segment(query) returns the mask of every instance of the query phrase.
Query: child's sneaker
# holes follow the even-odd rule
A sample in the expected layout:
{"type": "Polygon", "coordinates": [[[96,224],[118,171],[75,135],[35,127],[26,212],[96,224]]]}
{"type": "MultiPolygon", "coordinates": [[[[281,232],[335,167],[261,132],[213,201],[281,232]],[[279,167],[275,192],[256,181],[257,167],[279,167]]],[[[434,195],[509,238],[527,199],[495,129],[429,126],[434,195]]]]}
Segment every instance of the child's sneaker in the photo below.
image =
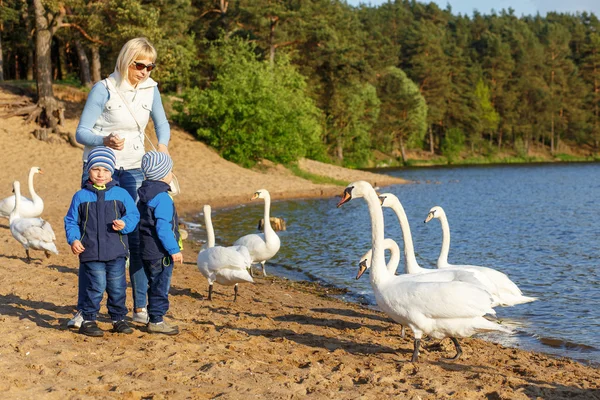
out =
{"type": "Polygon", "coordinates": [[[178,326],[168,324],[164,321],[161,322],[157,323],[148,323],[147,325],[147,329],[149,333],[160,333],[168,335],[176,335],[180,332],[178,326]]]}
{"type": "Polygon", "coordinates": [[[80,328],[83,321],[82,311],[77,311],[71,320],[68,321],[67,325],[68,326],[66,327],[79,329],[80,328]]]}
{"type": "Polygon", "coordinates": [[[126,321],[122,320],[118,321],[113,321],[113,332],[117,333],[132,334],[133,330],[126,321]]]}
{"type": "Polygon", "coordinates": [[[134,309],[132,321],[140,323],[147,324],[149,323],[149,318],[148,313],[146,308],[142,308],[140,312],[135,312],[135,309],[134,309]]]}
{"type": "Polygon", "coordinates": [[[96,321],[83,321],[80,328],[79,329],[79,333],[89,336],[96,337],[102,337],[104,333],[97,325],[96,321]]]}

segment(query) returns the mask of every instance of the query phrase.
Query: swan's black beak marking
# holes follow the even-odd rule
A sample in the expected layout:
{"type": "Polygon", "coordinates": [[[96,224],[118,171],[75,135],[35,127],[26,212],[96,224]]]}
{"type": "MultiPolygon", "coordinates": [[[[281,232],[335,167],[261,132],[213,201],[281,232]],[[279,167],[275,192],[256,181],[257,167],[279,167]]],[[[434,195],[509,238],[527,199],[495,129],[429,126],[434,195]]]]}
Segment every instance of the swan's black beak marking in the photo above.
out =
{"type": "Polygon", "coordinates": [[[430,211],[432,212],[429,212],[425,220],[424,219],[424,223],[426,223],[430,221],[430,220],[434,218],[435,211],[430,211]]]}
{"type": "Polygon", "coordinates": [[[366,260],[362,260],[359,264],[359,269],[357,274],[356,279],[357,280],[362,276],[367,269],[367,267],[366,260]]]}
{"type": "Polygon", "coordinates": [[[352,185],[351,187],[347,187],[344,191],[342,195],[342,199],[340,201],[337,205],[337,208],[341,207],[343,204],[351,200],[352,198],[351,193],[354,187],[352,185]]]}
{"type": "Polygon", "coordinates": [[[383,204],[386,198],[386,196],[378,196],[380,202],[383,207],[383,204]]]}

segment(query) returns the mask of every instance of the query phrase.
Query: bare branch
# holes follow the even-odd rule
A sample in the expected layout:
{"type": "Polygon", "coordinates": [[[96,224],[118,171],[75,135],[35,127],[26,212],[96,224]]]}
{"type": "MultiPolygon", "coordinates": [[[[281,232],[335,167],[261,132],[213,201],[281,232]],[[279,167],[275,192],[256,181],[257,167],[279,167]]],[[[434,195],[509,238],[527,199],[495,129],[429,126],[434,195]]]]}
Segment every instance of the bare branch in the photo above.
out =
{"type": "Polygon", "coordinates": [[[211,9],[213,10],[208,10],[204,12],[200,15],[200,19],[201,18],[210,13],[212,13],[212,12],[221,14],[222,13],[221,10],[217,9],[211,9]]]}
{"type": "Polygon", "coordinates": [[[82,27],[77,24],[73,23],[64,23],[60,26],[63,27],[70,27],[75,29],[79,31],[81,34],[83,36],[88,40],[93,43],[96,43],[102,45],[107,45],[107,43],[99,39],[96,39],[89,35],[82,27]]]}

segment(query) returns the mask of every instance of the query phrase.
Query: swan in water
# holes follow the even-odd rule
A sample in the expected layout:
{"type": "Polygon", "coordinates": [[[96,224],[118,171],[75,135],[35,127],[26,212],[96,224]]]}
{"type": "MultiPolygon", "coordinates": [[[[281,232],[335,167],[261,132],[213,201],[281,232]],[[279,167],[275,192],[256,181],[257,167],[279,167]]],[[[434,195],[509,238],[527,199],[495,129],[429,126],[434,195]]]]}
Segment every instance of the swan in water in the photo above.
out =
{"type": "MultiPolygon", "coordinates": [[[[402,232],[404,244],[405,262],[405,269],[407,274],[414,275],[428,275],[422,279],[429,281],[445,282],[450,281],[460,281],[470,283],[481,287],[491,293],[489,288],[494,286],[485,275],[480,274],[476,271],[470,271],[455,269],[440,270],[423,268],[417,263],[409,221],[403,207],[398,198],[393,193],[385,193],[378,196],[382,207],[391,208],[397,216],[402,232]]],[[[492,294],[493,303],[492,308],[499,304],[492,294]]]]}
{"type": "Polygon", "coordinates": [[[15,206],[9,216],[10,230],[14,238],[22,244],[25,249],[27,258],[27,263],[31,263],[31,258],[29,252],[30,249],[39,250],[43,250],[48,258],[50,257],[50,252],[58,254],[58,251],[54,242],[56,238],[51,226],[48,222],[40,218],[22,218],[20,214],[21,199],[20,190],[20,183],[17,181],[13,181],[13,188],[15,195],[15,206]]]}
{"type": "Polygon", "coordinates": [[[260,263],[262,267],[263,276],[267,276],[265,269],[265,262],[276,255],[280,247],[280,239],[273,229],[270,222],[270,205],[271,201],[269,192],[265,189],[261,189],[255,192],[251,200],[260,198],[264,199],[264,233],[256,234],[249,234],[242,237],[235,241],[233,245],[238,245],[247,247],[250,253],[253,263],[260,263]]]}
{"type": "Polygon", "coordinates": [[[372,243],[373,257],[371,261],[370,279],[378,306],[384,312],[395,321],[410,328],[414,333],[414,347],[411,362],[418,361],[420,344],[423,333],[438,340],[449,336],[456,347],[456,354],[451,360],[457,360],[462,353],[457,337],[468,337],[476,333],[492,331],[510,332],[510,330],[483,317],[486,314],[495,314],[489,293],[479,287],[469,283],[457,281],[443,282],[430,282],[416,281],[415,276],[408,274],[395,276],[386,269],[383,243],[384,239],[384,220],[380,200],[371,185],[364,181],[357,181],[347,186],[338,207],[353,199],[364,198],[368,206],[372,228],[372,243]]]}
{"type": "MultiPolygon", "coordinates": [[[[29,172],[28,181],[28,188],[32,199],[21,196],[20,216],[24,218],[33,218],[38,217],[42,214],[44,207],[43,199],[35,192],[33,184],[34,174],[43,173],[40,167],[32,167],[29,172]]],[[[0,217],[9,218],[10,214],[15,206],[15,194],[0,201],[0,217]]]]}
{"type": "Polygon", "coordinates": [[[204,216],[208,239],[207,242],[207,248],[200,251],[197,257],[197,264],[199,271],[207,278],[209,285],[209,289],[208,300],[212,300],[213,283],[216,282],[222,285],[227,286],[234,285],[234,302],[236,301],[238,293],[238,283],[249,282],[253,282],[253,278],[248,271],[251,265],[252,260],[247,248],[243,246],[233,246],[227,247],[219,246],[215,246],[215,237],[211,217],[211,208],[208,204],[203,207],[204,216]]]}
{"type": "Polygon", "coordinates": [[[451,268],[462,269],[486,276],[491,285],[487,288],[497,300],[500,306],[511,306],[531,302],[538,299],[534,297],[524,296],[516,284],[505,274],[494,269],[486,267],[469,265],[454,265],[448,263],[448,257],[450,245],[450,231],[447,217],[441,206],[434,206],[429,212],[424,222],[426,223],[436,218],[440,221],[442,229],[442,247],[437,262],[437,269],[444,270],[451,268]]]}

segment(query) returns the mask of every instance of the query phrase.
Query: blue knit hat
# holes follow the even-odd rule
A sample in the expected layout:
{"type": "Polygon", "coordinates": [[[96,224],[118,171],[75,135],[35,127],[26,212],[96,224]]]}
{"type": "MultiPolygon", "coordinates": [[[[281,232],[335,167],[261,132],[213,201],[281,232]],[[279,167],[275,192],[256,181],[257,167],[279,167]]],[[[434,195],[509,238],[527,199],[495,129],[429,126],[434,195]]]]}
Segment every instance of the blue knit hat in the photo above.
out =
{"type": "Polygon", "coordinates": [[[94,167],[100,166],[105,168],[110,171],[111,175],[114,174],[115,167],[116,161],[116,156],[112,149],[103,146],[93,148],[89,153],[87,159],[86,172],[87,172],[94,167]]]}
{"type": "Polygon", "coordinates": [[[171,158],[165,153],[160,152],[156,151],[149,151],[143,156],[141,165],[142,171],[144,175],[147,180],[160,180],[166,176],[171,170],[173,166],[173,162],[171,158]]]}

